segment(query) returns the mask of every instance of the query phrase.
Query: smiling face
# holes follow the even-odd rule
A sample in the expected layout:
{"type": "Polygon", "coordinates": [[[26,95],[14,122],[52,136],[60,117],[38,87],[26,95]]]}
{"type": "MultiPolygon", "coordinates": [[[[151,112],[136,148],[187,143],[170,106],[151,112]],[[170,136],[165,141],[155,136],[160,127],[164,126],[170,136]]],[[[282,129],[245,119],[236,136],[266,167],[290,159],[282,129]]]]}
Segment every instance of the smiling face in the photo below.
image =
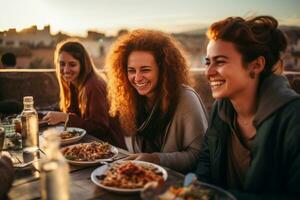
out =
{"type": "Polygon", "coordinates": [[[143,96],[146,96],[148,101],[153,101],[154,97],[155,99],[156,89],[158,84],[159,74],[159,69],[154,57],[150,52],[146,51],[135,51],[131,52],[128,58],[127,69],[127,74],[129,81],[139,94],[143,96]]]}
{"type": "Polygon", "coordinates": [[[72,55],[64,51],[62,51],[59,55],[58,61],[60,66],[60,72],[62,77],[66,82],[70,82],[74,84],[75,84],[79,76],[80,72],[80,64],[79,60],[75,59],[72,55]]]}
{"type": "Polygon", "coordinates": [[[212,90],[212,94],[214,98],[218,99],[225,98],[233,99],[236,97],[245,95],[249,91],[253,85],[253,80],[250,79],[249,74],[249,69],[245,68],[242,61],[242,56],[236,49],[233,43],[220,40],[211,40],[208,45],[207,48],[206,66],[207,66],[206,72],[206,76],[208,80],[212,90]]]}

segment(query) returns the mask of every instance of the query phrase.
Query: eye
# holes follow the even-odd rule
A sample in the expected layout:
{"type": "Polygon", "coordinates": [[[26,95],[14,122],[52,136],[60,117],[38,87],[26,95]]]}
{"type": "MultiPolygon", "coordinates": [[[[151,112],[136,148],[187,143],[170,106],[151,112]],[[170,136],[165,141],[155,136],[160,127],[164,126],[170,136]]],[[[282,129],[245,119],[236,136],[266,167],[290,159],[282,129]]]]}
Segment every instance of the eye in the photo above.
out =
{"type": "Polygon", "coordinates": [[[208,67],[210,64],[210,59],[206,57],[205,57],[201,59],[201,63],[205,65],[205,67],[208,67]]]}
{"type": "Polygon", "coordinates": [[[132,74],[135,73],[135,69],[131,68],[128,68],[127,71],[128,74],[132,74]]]}
{"type": "Polygon", "coordinates": [[[206,66],[204,67],[209,67],[210,63],[211,63],[209,59],[206,59],[201,62],[206,66]]]}
{"type": "Polygon", "coordinates": [[[145,68],[140,71],[145,72],[150,72],[152,70],[148,68],[145,68]]]}
{"type": "Polygon", "coordinates": [[[65,66],[65,63],[63,62],[59,62],[59,65],[61,68],[65,66]]]}
{"type": "Polygon", "coordinates": [[[210,64],[210,61],[205,61],[204,64],[207,68],[210,64]]]}
{"type": "Polygon", "coordinates": [[[227,63],[223,60],[217,60],[216,63],[217,66],[224,65],[222,64],[227,63]]]}
{"type": "Polygon", "coordinates": [[[69,67],[76,67],[77,65],[77,63],[73,62],[72,61],[69,65],[71,66],[69,67]]]}

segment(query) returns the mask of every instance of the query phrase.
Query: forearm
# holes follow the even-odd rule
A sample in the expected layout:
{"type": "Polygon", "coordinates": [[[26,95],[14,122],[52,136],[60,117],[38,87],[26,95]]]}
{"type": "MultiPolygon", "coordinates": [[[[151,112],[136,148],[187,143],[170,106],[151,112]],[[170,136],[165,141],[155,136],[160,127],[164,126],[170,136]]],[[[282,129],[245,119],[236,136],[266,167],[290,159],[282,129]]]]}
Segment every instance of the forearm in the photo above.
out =
{"type": "Polygon", "coordinates": [[[174,169],[177,171],[184,173],[192,171],[195,167],[197,162],[197,160],[199,153],[199,149],[189,148],[185,151],[176,152],[166,153],[156,153],[154,154],[158,155],[160,161],[160,165],[170,168],[174,169]]]}

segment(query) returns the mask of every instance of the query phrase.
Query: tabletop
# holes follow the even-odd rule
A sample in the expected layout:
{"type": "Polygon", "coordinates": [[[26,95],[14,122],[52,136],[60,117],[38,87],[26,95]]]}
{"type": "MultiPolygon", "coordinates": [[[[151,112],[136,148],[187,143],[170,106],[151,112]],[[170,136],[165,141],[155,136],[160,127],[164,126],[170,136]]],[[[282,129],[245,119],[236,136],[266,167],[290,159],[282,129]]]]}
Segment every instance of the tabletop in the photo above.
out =
{"type": "MultiPolygon", "coordinates": [[[[124,200],[131,199],[129,200],[141,199],[139,193],[124,194],[120,194],[107,191],[94,184],[91,180],[90,176],[94,169],[98,168],[100,164],[97,166],[86,167],[80,166],[76,166],[70,165],[70,199],[78,200],[87,199],[98,199],[111,200],[115,199],[124,200]]],[[[35,167],[31,167],[27,169],[16,169],[15,178],[13,185],[8,195],[11,200],[24,199],[41,199],[40,188],[39,172],[35,167]]],[[[167,182],[175,182],[182,181],[184,177],[183,175],[175,171],[170,169],[166,169],[168,174],[167,182]]],[[[84,142],[99,141],[98,139],[92,136],[87,134],[80,142],[84,142]]],[[[125,157],[130,153],[122,149],[119,149],[119,154],[117,158],[121,158],[125,157]]]]}

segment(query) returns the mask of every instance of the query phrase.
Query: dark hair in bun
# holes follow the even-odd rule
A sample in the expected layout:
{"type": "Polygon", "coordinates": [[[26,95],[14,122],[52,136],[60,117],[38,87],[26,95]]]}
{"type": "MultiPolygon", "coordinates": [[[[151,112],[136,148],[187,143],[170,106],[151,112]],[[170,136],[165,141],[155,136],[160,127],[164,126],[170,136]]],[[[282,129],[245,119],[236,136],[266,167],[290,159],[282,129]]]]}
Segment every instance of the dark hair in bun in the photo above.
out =
{"type": "Polygon", "coordinates": [[[264,71],[262,72],[261,76],[265,77],[272,73],[274,65],[279,61],[280,57],[280,53],[286,50],[287,46],[287,41],[282,31],[278,29],[278,21],[274,18],[270,16],[258,16],[253,18],[245,19],[238,17],[230,17],[220,21],[213,23],[209,28],[207,32],[207,37],[211,40],[216,40],[220,39],[226,41],[234,43],[237,49],[242,55],[244,64],[246,64],[256,59],[257,57],[262,56],[264,57],[266,62],[264,71]]]}

